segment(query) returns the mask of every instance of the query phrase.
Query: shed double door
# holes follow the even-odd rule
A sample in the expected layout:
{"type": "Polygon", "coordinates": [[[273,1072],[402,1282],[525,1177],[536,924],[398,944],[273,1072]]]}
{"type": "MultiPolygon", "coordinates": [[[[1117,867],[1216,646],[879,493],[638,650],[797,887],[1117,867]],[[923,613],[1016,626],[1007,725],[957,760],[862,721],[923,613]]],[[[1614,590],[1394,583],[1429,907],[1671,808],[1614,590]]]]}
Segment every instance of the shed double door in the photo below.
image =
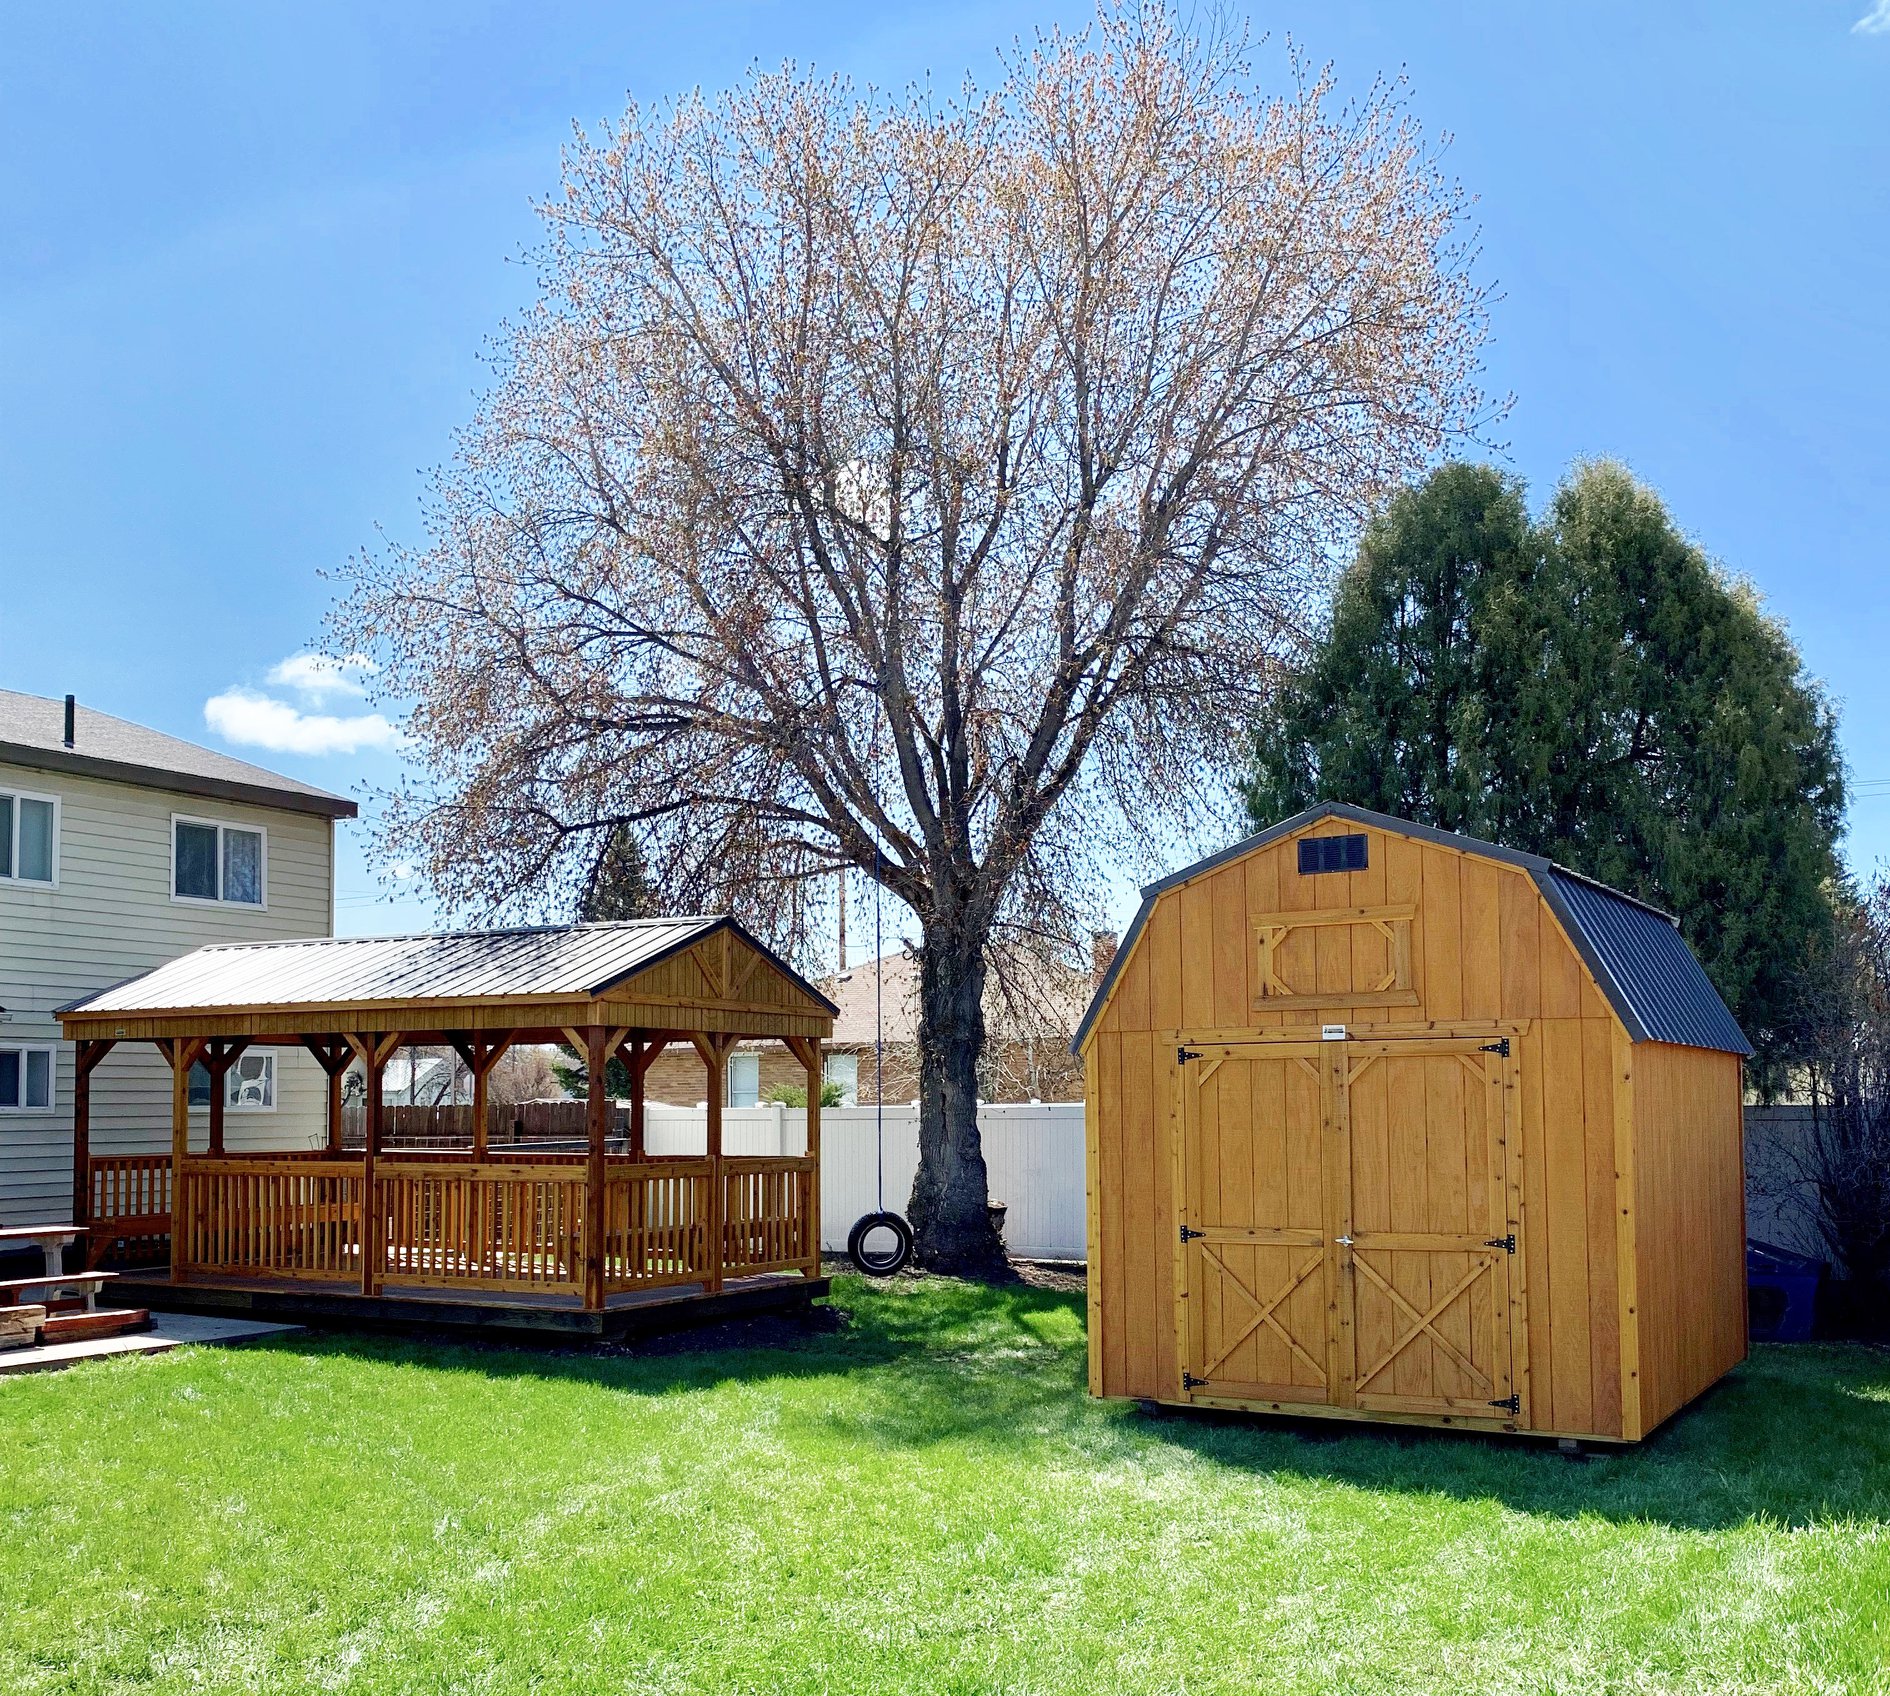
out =
{"type": "Polygon", "coordinates": [[[1184,1398],[1510,1421],[1521,1413],[1512,1367],[1512,1284],[1518,1264],[1505,1043],[1429,1039],[1182,1045],[1177,1064],[1180,1107],[1175,1175],[1179,1391],[1184,1398]]]}

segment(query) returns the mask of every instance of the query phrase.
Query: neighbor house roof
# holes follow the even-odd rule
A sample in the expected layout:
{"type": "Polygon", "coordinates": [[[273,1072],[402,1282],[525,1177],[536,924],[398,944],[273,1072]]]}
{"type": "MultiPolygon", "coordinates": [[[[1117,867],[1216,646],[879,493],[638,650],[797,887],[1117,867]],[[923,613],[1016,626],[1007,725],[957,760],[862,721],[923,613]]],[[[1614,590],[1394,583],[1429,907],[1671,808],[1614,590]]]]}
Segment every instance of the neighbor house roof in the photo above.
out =
{"type": "Polygon", "coordinates": [[[65,702],[0,689],[0,763],[104,779],[212,799],[243,802],[335,818],[355,817],[357,803],[248,763],[82,705],[75,706],[73,744],[65,744],[65,702]]]}
{"type": "Polygon", "coordinates": [[[62,1013],[152,1013],[244,1007],[483,999],[513,1000],[595,996],[724,927],[732,928],[823,1006],[833,1005],[727,917],[690,917],[366,938],[325,938],[206,946],[100,993],[57,1009],[62,1013]]]}
{"type": "MultiPolygon", "coordinates": [[[[873,1046],[877,1029],[886,1044],[916,1043],[919,1023],[919,964],[915,954],[903,949],[822,979],[821,987],[838,1009],[829,1045],[838,1048],[873,1046]]],[[[1016,968],[1010,975],[1017,981],[1016,1000],[1026,1002],[1038,1021],[1033,1034],[1068,1032],[1083,1015],[1092,981],[1089,974],[1018,954],[1016,968]]],[[[1021,1034],[1017,1014],[1001,987],[997,969],[986,978],[985,1013],[988,1035],[996,1041],[1021,1034]]]]}
{"type": "Polygon", "coordinates": [[[1749,1057],[1752,1047],[1681,934],[1673,917],[1642,901],[1533,854],[1343,803],[1322,802],[1145,887],[1137,914],[1079,1025],[1071,1047],[1080,1050],[1160,895],[1204,873],[1327,818],[1373,827],[1518,866],[1527,870],[1632,1039],[1720,1050],[1749,1057]]]}

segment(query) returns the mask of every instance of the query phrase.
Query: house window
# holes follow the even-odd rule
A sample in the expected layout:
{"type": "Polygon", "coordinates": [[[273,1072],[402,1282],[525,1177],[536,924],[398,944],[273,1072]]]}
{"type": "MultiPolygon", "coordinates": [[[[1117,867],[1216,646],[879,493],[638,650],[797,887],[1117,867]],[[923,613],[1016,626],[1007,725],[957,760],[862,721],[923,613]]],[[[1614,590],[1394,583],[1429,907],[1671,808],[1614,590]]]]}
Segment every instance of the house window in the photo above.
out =
{"type": "Polygon", "coordinates": [[[734,1108],[753,1107],[759,1103],[759,1054],[738,1052],[730,1054],[727,1064],[727,1105],[734,1108]]]}
{"type": "Polygon", "coordinates": [[[58,807],[57,798],[13,792],[0,792],[0,880],[51,886],[56,882],[56,859],[58,807]]]}
{"type": "Polygon", "coordinates": [[[0,1045],[0,1113],[47,1113],[53,1109],[54,1049],[49,1045],[38,1046],[0,1045]]]}
{"type": "Polygon", "coordinates": [[[839,1085],[841,1092],[841,1105],[850,1107],[858,1105],[858,1076],[859,1056],[853,1053],[831,1053],[824,1058],[823,1077],[825,1082],[839,1085]]]}
{"type": "MultiPolygon", "coordinates": [[[[240,1055],[225,1075],[225,1102],[227,1110],[239,1112],[273,1112],[276,1107],[276,1055],[271,1051],[252,1050],[240,1055]]],[[[211,1079],[209,1071],[201,1062],[192,1066],[188,1081],[189,1105],[195,1108],[207,1108],[211,1100],[211,1079]]]]}
{"type": "Polygon", "coordinates": [[[1298,872],[1303,875],[1366,870],[1368,863],[1368,837],[1362,833],[1337,836],[1302,838],[1298,845],[1298,872]]]}
{"type": "Polygon", "coordinates": [[[174,899],[265,906],[266,843],[264,831],[181,817],[173,818],[173,893],[174,899]]]}

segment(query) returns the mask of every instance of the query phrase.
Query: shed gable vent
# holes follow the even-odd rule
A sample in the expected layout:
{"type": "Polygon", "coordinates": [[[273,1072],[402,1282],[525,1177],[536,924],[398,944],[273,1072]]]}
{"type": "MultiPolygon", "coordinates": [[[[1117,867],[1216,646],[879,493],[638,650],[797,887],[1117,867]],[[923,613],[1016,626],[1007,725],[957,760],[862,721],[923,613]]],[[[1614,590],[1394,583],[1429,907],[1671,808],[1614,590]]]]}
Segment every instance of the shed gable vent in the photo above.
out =
{"type": "Polygon", "coordinates": [[[1301,875],[1364,870],[1368,864],[1368,837],[1362,833],[1344,835],[1302,838],[1298,844],[1298,870],[1301,875]]]}

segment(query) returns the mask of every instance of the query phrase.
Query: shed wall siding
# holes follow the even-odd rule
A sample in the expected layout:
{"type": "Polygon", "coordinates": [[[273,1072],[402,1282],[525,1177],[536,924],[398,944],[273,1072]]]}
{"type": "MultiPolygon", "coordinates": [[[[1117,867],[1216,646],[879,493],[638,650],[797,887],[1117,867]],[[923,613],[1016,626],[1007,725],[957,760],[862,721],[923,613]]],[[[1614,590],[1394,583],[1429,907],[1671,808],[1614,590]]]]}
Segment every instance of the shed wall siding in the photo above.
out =
{"type": "Polygon", "coordinates": [[[1730,1053],[1645,1043],[1633,1048],[1635,1234],[1642,1421],[1648,1432],[1746,1357],[1745,1250],[1741,1062],[1730,1053]]]}
{"type": "MultiPolygon", "coordinates": [[[[8,1012],[0,1038],[57,1045],[54,1113],[0,1117],[0,1224],[31,1223],[70,1215],[73,1055],[51,1010],[206,944],[329,934],[332,929],[332,823],[323,817],[183,796],[143,787],[0,765],[0,788],[57,796],[61,802],[56,889],[0,881],[0,1003],[8,1012]],[[179,814],[266,830],[266,909],[176,903],[170,896],[170,819],[179,814]]],[[[169,1071],[150,1045],[126,1046],[109,1055],[94,1076],[91,1145],[96,1154],[169,1150],[169,1071]]],[[[309,1055],[285,1049],[277,1054],[278,1108],[274,1113],[228,1113],[225,1138],[229,1147],[314,1146],[323,1138],[323,1077],[309,1055]]],[[[204,1112],[197,1112],[194,1144],[202,1146],[204,1112]]]]}
{"type": "Polygon", "coordinates": [[[1616,1264],[1614,1036],[1621,1028],[1525,871],[1384,831],[1370,829],[1367,870],[1302,876],[1296,868],[1298,835],[1335,834],[1334,823],[1325,821],[1212,870],[1159,897],[1096,1025],[1088,1054],[1095,1081],[1095,1228],[1101,1263],[1092,1262],[1091,1326],[1101,1340],[1094,1365],[1105,1395],[1151,1397],[1166,1393],[1175,1378],[1170,1141],[1173,1131],[1176,1032],[1255,1033],[1344,1021],[1356,1031],[1383,1024],[1528,1021],[1518,1045],[1525,1186],[1523,1235],[1532,1427],[1606,1436],[1622,1433],[1620,1292],[1616,1264]],[[1258,1007],[1256,920],[1270,913],[1410,905],[1413,1006],[1354,1006],[1339,997],[1340,988],[1383,972],[1384,942],[1373,934],[1336,927],[1310,932],[1312,951],[1301,963],[1335,999],[1330,1004],[1258,1007]]]}

